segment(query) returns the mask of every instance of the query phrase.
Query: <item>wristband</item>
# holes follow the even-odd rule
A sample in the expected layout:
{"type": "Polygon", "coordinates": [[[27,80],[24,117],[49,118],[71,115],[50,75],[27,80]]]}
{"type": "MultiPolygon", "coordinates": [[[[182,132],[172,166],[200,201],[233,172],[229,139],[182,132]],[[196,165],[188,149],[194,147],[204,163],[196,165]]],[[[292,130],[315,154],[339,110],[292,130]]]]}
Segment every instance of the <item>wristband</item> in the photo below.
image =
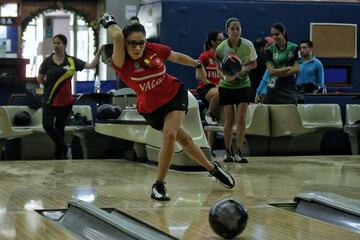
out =
{"type": "Polygon", "coordinates": [[[115,20],[114,16],[110,15],[106,13],[106,14],[103,15],[99,20],[99,22],[105,29],[109,27],[109,26],[113,24],[117,24],[116,20],[115,20]]]}
{"type": "Polygon", "coordinates": [[[195,65],[195,69],[202,68],[203,67],[203,63],[201,61],[197,60],[196,63],[197,61],[197,65],[195,65]]]}

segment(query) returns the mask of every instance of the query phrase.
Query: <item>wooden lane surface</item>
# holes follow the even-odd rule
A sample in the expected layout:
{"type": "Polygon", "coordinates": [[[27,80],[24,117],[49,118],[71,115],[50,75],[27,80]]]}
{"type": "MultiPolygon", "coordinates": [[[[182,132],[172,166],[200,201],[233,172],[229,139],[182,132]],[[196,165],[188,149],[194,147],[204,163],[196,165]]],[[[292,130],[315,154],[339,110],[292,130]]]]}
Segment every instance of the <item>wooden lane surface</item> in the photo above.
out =
{"type": "Polygon", "coordinates": [[[72,239],[69,235],[36,213],[32,209],[50,209],[67,208],[68,201],[72,198],[85,200],[99,207],[114,207],[153,225],[182,239],[218,239],[208,226],[207,213],[215,201],[228,197],[241,201],[249,210],[249,224],[238,239],[360,239],[360,235],[350,230],[304,217],[282,209],[268,206],[267,203],[291,203],[296,193],[308,191],[327,191],[360,200],[360,156],[337,157],[286,157],[250,158],[250,164],[229,163],[224,166],[233,174],[236,180],[236,187],[227,191],[205,172],[187,173],[170,170],[167,180],[167,187],[172,200],[164,203],[152,200],[150,196],[150,188],[156,177],[156,167],[126,161],[112,160],[42,161],[0,161],[0,239],[72,239]]]}
{"type": "MultiPolygon", "coordinates": [[[[359,240],[360,233],[351,232],[344,228],[339,227],[299,215],[293,213],[289,211],[267,206],[259,207],[248,207],[249,220],[245,230],[235,239],[244,239],[261,240],[265,239],[278,240],[292,239],[307,240],[323,240],[336,239],[359,240]]],[[[181,239],[220,239],[211,229],[207,220],[209,212],[207,208],[196,209],[190,208],[164,208],[154,210],[148,214],[143,213],[147,210],[131,209],[127,209],[129,214],[151,225],[155,226],[163,231],[181,239]]]]}
{"type": "Polygon", "coordinates": [[[23,239],[36,240],[55,239],[70,240],[75,238],[57,226],[53,223],[44,218],[37,213],[33,211],[24,211],[20,212],[13,212],[0,215],[0,239],[23,239]]]}

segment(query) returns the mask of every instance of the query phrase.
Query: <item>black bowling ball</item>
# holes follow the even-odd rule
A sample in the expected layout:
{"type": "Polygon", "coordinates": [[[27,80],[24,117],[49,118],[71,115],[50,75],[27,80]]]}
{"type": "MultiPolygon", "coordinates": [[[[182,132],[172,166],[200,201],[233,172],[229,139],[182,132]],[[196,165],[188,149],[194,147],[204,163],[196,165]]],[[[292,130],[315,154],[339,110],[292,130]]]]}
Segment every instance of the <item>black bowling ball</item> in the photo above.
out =
{"type": "Polygon", "coordinates": [[[114,110],[112,105],[110,104],[103,104],[97,107],[96,116],[97,119],[102,120],[112,119],[114,116],[114,110]]]}
{"type": "Polygon", "coordinates": [[[20,111],[16,113],[14,117],[14,125],[17,126],[29,126],[31,124],[32,118],[31,120],[31,115],[26,111],[20,111]]]}
{"type": "Polygon", "coordinates": [[[120,106],[116,105],[108,104],[103,104],[97,107],[96,118],[100,120],[116,119],[120,116],[122,111],[120,106]]]}
{"type": "Polygon", "coordinates": [[[211,227],[215,233],[222,237],[227,239],[236,237],[239,234],[245,229],[247,223],[248,217],[247,211],[245,207],[240,203],[232,199],[227,198],[219,201],[214,204],[211,208],[209,214],[209,222],[211,227]]]}
{"type": "Polygon", "coordinates": [[[113,117],[116,119],[121,115],[122,111],[121,107],[117,105],[113,105],[114,115],[113,117]]]}

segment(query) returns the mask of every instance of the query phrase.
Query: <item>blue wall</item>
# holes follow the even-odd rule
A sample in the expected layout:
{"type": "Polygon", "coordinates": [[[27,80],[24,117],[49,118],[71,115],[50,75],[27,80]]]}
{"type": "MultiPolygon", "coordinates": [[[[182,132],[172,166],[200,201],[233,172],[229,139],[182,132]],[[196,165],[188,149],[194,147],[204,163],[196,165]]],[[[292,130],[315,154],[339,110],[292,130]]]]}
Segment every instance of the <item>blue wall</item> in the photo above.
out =
{"type": "MultiPolygon", "coordinates": [[[[76,93],[79,94],[93,93],[94,91],[94,81],[77,81],[76,84],[76,93]]],[[[107,93],[109,90],[116,89],[116,81],[118,80],[107,80],[105,81],[101,81],[101,92],[103,93],[107,93]]]]}
{"type": "MultiPolygon", "coordinates": [[[[162,2],[162,14],[161,33],[160,42],[171,46],[173,50],[185,53],[195,58],[202,52],[203,44],[208,32],[213,29],[218,29],[224,31],[224,25],[226,20],[230,17],[236,17],[241,20],[243,31],[242,36],[252,41],[259,37],[270,35],[270,29],[272,24],[276,22],[283,22],[288,30],[289,41],[297,43],[302,40],[310,38],[310,22],[316,22],[360,24],[360,4],[354,3],[323,3],[316,2],[306,3],[296,2],[256,1],[223,1],[199,0],[195,1],[181,0],[166,0],[162,2]]],[[[358,92],[360,89],[360,63],[358,59],[335,59],[321,58],[320,60],[326,65],[336,64],[349,65],[352,67],[353,87],[341,88],[340,91],[358,92]]],[[[194,77],[195,70],[170,63],[168,65],[169,72],[180,79],[189,88],[196,88],[197,82],[194,77]]]]}
{"type": "Polygon", "coordinates": [[[7,38],[11,40],[11,49],[9,53],[17,53],[18,47],[18,28],[15,26],[7,26],[7,38]]]}

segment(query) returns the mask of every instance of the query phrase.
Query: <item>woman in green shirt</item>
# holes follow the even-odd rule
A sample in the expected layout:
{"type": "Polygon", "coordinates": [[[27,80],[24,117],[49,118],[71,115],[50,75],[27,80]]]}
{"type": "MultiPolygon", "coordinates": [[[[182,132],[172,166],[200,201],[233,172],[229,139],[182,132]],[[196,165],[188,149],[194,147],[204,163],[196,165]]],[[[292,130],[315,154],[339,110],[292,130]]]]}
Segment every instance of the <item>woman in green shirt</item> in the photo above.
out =
{"type": "Polygon", "coordinates": [[[241,37],[241,24],[239,19],[235,18],[230,18],[226,21],[225,28],[226,32],[228,35],[228,39],[222,42],[216,49],[216,59],[220,62],[226,57],[230,55],[235,55],[242,60],[242,69],[234,75],[226,75],[222,76],[219,86],[219,104],[222,108],[224,115],[224,139],[226,151],[226,155],[223,157],[225,162],[234,162],[246,163],[247,161],[242,155],[241,150],[245,136],[246,120],[246,114],[249,102],[250,102],[250,84],[249,71],[256,68],[257,64],[256,60],[257,56],[255,49],[251,41],[241,37]],[[236,149],[233,153],[231,149],[234,121],[236,124],[236,149]],[[236,106],[236,115],[235,110],[234,106],[236,106]]]}
{"type": "Polygon", "coordinates": [[[266,66],[270,75],[270,79],[268,85],[267,94],[264,102],[267,104],[296,104],[297,102],[298,96],[295,79],[295,75],[299,70],[299,50],[297,44],[288,41],[285,26],[281,23],[276,23],[272,25],[271,34],[275,41],[275,43],[268,47],[266,51],[266,66]]]}

